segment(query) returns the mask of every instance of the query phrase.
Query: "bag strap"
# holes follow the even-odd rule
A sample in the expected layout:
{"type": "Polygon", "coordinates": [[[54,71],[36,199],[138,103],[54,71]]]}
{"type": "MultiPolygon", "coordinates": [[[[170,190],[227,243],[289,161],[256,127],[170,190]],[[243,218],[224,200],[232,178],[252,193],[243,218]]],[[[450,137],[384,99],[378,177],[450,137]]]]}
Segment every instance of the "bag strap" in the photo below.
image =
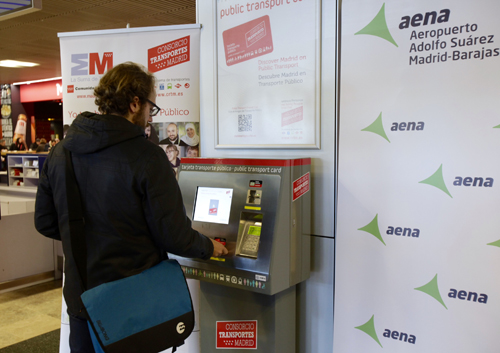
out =
{"type": "Polygon", "coordinates": [[[72,160],[71,152],[63,147],[65,153],[66,161],[65,174],[66,172],[66,188],[68,212],[69,226],[72,252],[80,277],[80,281],[84,291],[87,289],[87,244],[84,230],[85,224],[85,220],[83,214],[83,207],[72,160]]]}

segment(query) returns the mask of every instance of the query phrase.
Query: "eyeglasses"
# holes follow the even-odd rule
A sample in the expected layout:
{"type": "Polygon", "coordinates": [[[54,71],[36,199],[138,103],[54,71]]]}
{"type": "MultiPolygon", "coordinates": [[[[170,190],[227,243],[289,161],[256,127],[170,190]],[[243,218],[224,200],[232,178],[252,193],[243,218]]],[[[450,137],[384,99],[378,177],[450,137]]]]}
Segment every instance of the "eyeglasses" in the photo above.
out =
{"type": "Polygon", "coordinates": [[[160,112],[161,108],[159,107],[154,103],[148,99],[146,97],[146,101],[150,103],[153,107],[150,109],[150,113],[148,114],[152,117],[155,116],[160,112]]]}

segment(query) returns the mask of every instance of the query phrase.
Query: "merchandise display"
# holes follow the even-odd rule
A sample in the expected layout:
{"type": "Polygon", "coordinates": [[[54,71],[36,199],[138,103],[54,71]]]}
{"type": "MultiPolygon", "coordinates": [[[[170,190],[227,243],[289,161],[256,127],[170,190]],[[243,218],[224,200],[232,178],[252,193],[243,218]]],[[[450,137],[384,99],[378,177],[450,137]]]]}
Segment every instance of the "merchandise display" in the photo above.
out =
{"type": "Polygon", "coordinates": [[[40,170],[48,154],[18,153],[8,153],[7,156],[8,182],[9,186],[16,187],[25,187],[36,188],[38,185],[40,170]]]}

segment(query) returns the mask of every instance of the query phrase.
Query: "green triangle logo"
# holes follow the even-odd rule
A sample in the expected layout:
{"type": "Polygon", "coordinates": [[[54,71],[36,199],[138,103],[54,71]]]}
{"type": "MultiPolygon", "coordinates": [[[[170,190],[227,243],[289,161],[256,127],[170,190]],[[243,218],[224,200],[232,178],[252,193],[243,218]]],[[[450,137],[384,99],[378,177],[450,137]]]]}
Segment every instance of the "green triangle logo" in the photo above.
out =
{"type": "Polygon", "coordinates": [[[486,244],[488,245],[500,247],[500,240],[490,243],[486,244]]]}
{"type": "Polygon", "coordinates": [[[493,128],[500,128],[500,125],[496,125],[498,126],[494,126],[493,128]]]}
{"type": "Polygon", "coordinates": [[[429,282],[421,287],[415,288],[415,290],[418,290],[429,295],[435,299],[439,302],[447,309],[447,308],[440,294],[437,282],[437,273],[434,278],[429,282]]]}
{"type": "Polygon", "coordinates": [[[360,330],[364,332],[374,339],[379,345],[383,348],[378,338],[375,330],[374,321],[374,315],[373,315],[370,320],[369,320],[364,324],[355,328],[360,330]]]}
{"type": "Polygon", "coordinates": [[[428,178],[419,182],[420,183],[427,184],[435,187],[441,190],[453,198],[449,191],[448,190],[444,181],[443,175],[442,172],[442,163],[441,165],[435,173],[428,178]]]}
{"type": "Polygon", "coordinates": [[[370,223],[363,227],[358,229],[359,230],[367,232],[371,234],[381,241],[384,245],[386,245],[380,233],[378,223],[378,213],[373,220],[370,223]]]}
{"type": "Polygon", "coordinates": [[[388,141],[390,144],[390,141],[387,136],[383,127],[382,120],[382,113],[380,113],[378,117],[372,124],[365,128],[360,131],[366,131],[374,133],[382,137],[388,141]]]}
{"type": "Polygon", "coordinates": [[[363,34],[376,36],[386,40],[398,47],[398,46],[394,39],[389,31],[386,20],[385,15],[385,2],[382,7],[378,13],[372,21],[366,26],[355,34],[356,35],[363,34]]]}

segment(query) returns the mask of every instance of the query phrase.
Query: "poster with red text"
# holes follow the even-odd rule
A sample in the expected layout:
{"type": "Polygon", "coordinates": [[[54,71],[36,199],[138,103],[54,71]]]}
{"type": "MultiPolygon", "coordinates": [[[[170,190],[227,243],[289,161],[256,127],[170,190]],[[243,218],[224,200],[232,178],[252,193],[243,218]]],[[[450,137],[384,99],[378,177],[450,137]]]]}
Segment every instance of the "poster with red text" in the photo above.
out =
{"type": "Polygon", "coordinates": [[[319,40],[319,3],[315,0],[279,0],[252,2],[237,0],[217,0],[218,123],[218,147],[235,148],[319,148],[319,79],[318,50],[319,40]]]}
{"type": "MultiPolygon", "coordinates": [[[[153,118],[153,124],[149,127],[155,135],[153,140],[157,142],[172,140],[168,144],[182,145],[184,140],[186,147],[198,148],[199,140],[199,104],[199,49],[200,25],[180,25],[81,32],[59,33],[61,53],[63,91],[63,124],[70,124],[80,112],[88,111],[97,112],[93,92],[101,77],[110,69],[118,64],[129,61],[141,64],[156,76],[156,103],[161,109],[158,115],[153,118]],[[185,130],[184,126],[194,126],[185,130]]],[[[151,133],[148,129],[145,134],[151,133]]]]}

